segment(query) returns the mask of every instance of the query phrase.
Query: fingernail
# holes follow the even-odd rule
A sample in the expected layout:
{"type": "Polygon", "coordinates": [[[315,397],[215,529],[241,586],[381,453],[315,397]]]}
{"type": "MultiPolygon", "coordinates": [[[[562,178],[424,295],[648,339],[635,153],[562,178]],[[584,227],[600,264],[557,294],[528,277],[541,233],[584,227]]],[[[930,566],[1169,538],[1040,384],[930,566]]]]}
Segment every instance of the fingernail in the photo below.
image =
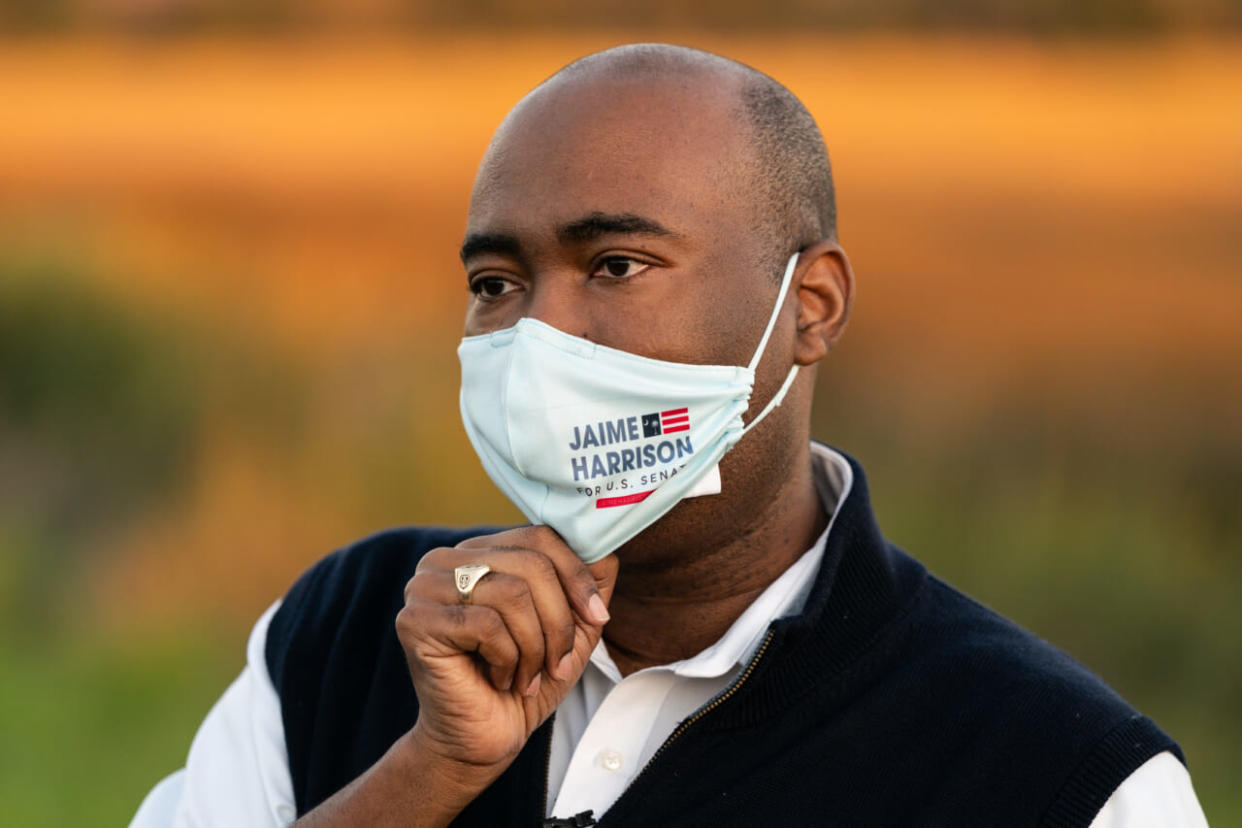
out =
{"type": "Polygon", "coordinates": [[[501,688],[502,691],[507,691],[511,688],[513,680],[513,675],[507,675],[503,681],[501,688]]]}
{"type": "Polygon", "coordinates": [[[555,669],[556,677],[561,680],[565,680],[570,677],[572,670],[572,653],[567,653],[558,663],[555,669]]]}
{"type": "Polygon", "coordinates": [[[588,603],[588,607],[593,618],[597,624],[604,624],[611,618],[602,599],[598,593],[591,596],[588,603]]]}
{"type": "Polygon", "coordinates": [[[530,697],[536,695],[539,689],[541,681],[540,676],[537,674],[532,680],[526,689],[524,695],[530,697]]]}

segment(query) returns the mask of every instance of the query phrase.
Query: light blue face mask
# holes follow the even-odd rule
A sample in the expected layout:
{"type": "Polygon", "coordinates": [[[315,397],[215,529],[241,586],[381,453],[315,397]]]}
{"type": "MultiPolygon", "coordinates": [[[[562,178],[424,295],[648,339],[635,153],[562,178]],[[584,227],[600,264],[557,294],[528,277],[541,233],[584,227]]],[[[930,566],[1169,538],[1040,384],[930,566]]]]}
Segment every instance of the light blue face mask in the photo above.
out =
{"type": "Polygon", "coordinates": [[[749,364],[745,367],[684,364],[650,359],[572,336],[534,319],[524,318],[511,328],[462,339],[458,351],[462,367],[461,410],[464,427],[488,475],[533,524],[549,524],[586,563],[598,561],[659,519],[684,498],[720,492],[719,462],[722,456],[783,400],[798,370],[794,364],[776,394],[749,424],[743,425],[758,365],[782,307],[799,256],[796,252],[788,262],[768,324],[749,364]]]}

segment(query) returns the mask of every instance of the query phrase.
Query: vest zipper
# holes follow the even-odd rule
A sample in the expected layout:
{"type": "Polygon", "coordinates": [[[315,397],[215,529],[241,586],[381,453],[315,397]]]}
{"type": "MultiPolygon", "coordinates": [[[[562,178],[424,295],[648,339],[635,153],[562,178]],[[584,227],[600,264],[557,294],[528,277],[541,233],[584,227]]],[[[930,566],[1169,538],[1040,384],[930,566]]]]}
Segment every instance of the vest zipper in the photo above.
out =
{"type": "Polygon", "coordinates": [[[656,751],[627,787],[627,792],[641,778],[664,751],[692,725],[732,696],[746,681],[765,652],[775,633],[770,628],[760,646],[740,676],[721,693],[680,724],[675,730],[656,751]]]}

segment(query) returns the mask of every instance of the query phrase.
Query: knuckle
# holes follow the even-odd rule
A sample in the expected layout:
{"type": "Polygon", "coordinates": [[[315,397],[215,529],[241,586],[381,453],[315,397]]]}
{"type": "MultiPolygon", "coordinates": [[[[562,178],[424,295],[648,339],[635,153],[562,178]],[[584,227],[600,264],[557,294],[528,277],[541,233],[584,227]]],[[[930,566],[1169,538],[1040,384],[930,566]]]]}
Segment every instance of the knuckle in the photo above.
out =
{"type": "Polygon", "coordinates": [[[458,628],[468,626],[470,622],[470,618],[467,612],[467,607],[459,604],[448,604],[443,606],[442,611],[446,620],[453,626],[458,628]]]}
{"type": "Polygon", "coordinates": [[[532,594],[528,583],[520,578],[506,578],[496,580],[499,587],[499,601],[507,609],[521,611],[532,605],[532,594]]]}
{"type": "Polygon", "coordinates": [[[530,526],[532,533],[543,542],[560,542],[560,537],[554,529],[550,525],[544,524],[530,526]]]}
{"type": "Polygon", "coordinates": [[[415,570],[416,574],[438,568],[442,568],[442,560],[446,553],[453,551],[445,547],[436,547],[424,554],[416,566],[415,570]]]}
{"type": "Polygon", "coordinates": [[[572,559],[576,560],[576,557],[562,536],[549,526],[540,526],[541,532],[539,536],[541,548],[548,554],[557,558],[567,560],[572,559]]]}
{"type": "MultiPolygon", "coordinates": [[[[507,630],[503,620],[497,612],[493,611],[486,611],[478,614],[479,618],[479,627],[481,634],[491,637],[498,637],[507,630]]],[[[464,608],[460,608],[463,610],[462,614],[464,615],[464,608]]]]}
{"type": "Polygon", "coordinates": [[[546,555],[534,550],[523,550],[523,560],[524,566],[538,577],[545,580],[556,578],[556,569],[553,563],[546,555]]]}
{"type": "Polygon", "coordinates": [[[396,616],[394,622],[394,626],[399,639],[406,639],[413,635],[418,628],[418,621],[415,610],[408,605],[399,611],[396,616]]]}
{"type": "Polygon", "coordinates": [[[572,622],[564,625],[558,625],[553,628],[549,637],[550,641],[550,645],[553,649],[554,654],[559,655],[566,653],[572,648],[574,640],[574,626],[572,622]]]}
{"type": "Polygon", "coordinates": [[[416,571],[415,575],[407,582],[404,592],[405,601],[409,603],[417,599],[417,596],[427,594],[427,589],[434,577],[429,571],[416,571]]]}
{"type": "Polygon", "coordinates": [[[576,565],[572,571],[572,579],[588,594],[596,591],[596,579],[586,565],[575,558],[576,565]]]}
{"type": "Polygon", "coordinates": [[[487,660],[490,665],[504,673],[513,673],[519,667],[519,651],[511,645],[498,645],[489,648],[487,660]]]}
{"type": "Polygon", "coordinates": [[[544,637],[542,632],[537,623],[531,618],[521,618],[507,628],[516,644],[521,648],[524,654],[543,649],[544,637]]]}
{"type": "Polygon", "coordinates": [[[529,639],[523,642],[523,652],[524,660],[533,665],[541,665],[544,660],[546,653],[544,636],[540,632],[536,632],[529,636],[529,639]]]}

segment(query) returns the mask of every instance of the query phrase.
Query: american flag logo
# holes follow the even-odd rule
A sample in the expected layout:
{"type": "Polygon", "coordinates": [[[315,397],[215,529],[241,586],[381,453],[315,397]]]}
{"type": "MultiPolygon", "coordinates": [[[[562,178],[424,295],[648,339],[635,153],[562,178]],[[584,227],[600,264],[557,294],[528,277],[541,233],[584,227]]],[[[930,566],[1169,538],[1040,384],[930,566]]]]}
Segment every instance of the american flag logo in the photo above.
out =
{"type": "Polygon", "coordinates": [[[683,407],[676,409],[642,415],[642,426],[644,438],[690,430],[688,408],[683,407]]]}

